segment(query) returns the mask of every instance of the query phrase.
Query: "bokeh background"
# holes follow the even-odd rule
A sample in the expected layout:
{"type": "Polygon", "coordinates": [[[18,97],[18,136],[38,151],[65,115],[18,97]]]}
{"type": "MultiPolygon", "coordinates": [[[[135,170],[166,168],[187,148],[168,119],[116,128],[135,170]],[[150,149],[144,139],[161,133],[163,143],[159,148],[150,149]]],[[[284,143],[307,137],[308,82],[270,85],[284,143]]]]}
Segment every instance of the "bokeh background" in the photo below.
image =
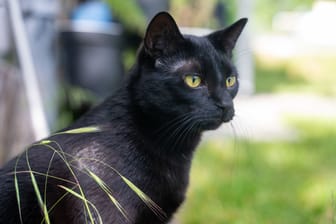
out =
{"type": "Polygon", "coordinates": [[[149,21],[157,12],[164,10],[170,12],[184,32],[200,35],[230,24],[241,17],[249,17],[249,22],[238,43],[234,57],[240,75],[241,91],[235,101],[236,117],[231,123],[223,125],[219,130],[205,134],[203,142],[195,154],[191,175],[191,181],[186,201],[176,216],[176,224],[213,223],[326,224],[336,223],[336,37],[336,1],[316,0],[207,0],[109,0],[105,1],[63,0],[0,0],[0,165],[19,153],[31,142],[64,127],[114,91],[134,62],[136,51],[149,21]]]}

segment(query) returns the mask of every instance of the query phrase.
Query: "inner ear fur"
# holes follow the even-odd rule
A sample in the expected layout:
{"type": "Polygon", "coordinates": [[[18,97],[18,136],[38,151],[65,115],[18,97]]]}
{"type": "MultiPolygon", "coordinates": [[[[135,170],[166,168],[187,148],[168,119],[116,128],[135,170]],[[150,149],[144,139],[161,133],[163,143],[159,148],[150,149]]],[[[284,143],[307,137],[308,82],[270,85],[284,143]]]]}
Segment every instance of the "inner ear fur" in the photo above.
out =
{"type": "Polygon", "coordinates": [[[147,53],[156,58],[168,53],[172,52],[178,48],[178,44],[184,39],[178,28],[177,24],[169,13],[165,12],[160,12],[152,19],[147,28],[144,40],[144,46],[147,53]]]}

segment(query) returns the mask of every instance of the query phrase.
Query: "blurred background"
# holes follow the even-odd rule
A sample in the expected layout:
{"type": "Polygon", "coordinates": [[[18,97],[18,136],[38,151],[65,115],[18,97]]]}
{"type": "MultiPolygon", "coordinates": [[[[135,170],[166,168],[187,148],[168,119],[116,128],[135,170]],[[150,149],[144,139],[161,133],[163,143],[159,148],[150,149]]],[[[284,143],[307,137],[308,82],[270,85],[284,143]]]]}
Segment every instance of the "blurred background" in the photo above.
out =
{"type": "Polygon", "coordinates": [[[191,182],[186,202],[176,216],[176,223],[190,224],[203,223],[268,223],[272,224],[295,223],[336,223],[336,65],[336,1],[316,0],[284,0],[280,1],[264,0],[108,0],[104,1],[92,0],[0,0],[0,165],[22,151],[26,145],[64,127],[114,91],[134,62],[136,52],[148,22],[159,11],[170,11],[185,33],[202,34],[230,24],[241,17],[249,17],[249,23],[239,40],[234,57],[240,75],[241,91],[235,101],[237,117],[229,124],[223,125],[219,130],[207,133],[195,156],[191,176],[191,182]]]}

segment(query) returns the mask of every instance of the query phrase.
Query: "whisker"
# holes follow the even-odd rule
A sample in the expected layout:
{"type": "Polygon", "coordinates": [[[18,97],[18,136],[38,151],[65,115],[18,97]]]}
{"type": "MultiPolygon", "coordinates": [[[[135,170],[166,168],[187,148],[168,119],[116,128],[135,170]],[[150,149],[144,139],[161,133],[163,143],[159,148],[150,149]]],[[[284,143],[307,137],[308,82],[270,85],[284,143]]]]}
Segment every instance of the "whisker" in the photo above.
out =
{"type": "Polygon", "coordinates": [[[170,137],[169,135],[169,140],[173,139],[173,143],[171,147],[170,148],[170,149],[174,149],[177,145],[178,147],[179,141],[180,143],[180,139],[184,134],[184,133],[186,130],[188,126],[188,125],[192,119],[192,117],[190,117],[182,123],[174,132],[170,137]]]}
{"type": "MultiPolygon", "coordinates": [[[[186,126],[182,131],[176,140],[175,143],[177,146],[180,143],[184,142],[184,141],[188,136],[189,134],[192,130],[196,122],[196,120],[195,122],[191,116],[190,122],[186,123],[186,126]]],[[[175,149],[174,144],[172,148],[173,150],[175,149]]]]}

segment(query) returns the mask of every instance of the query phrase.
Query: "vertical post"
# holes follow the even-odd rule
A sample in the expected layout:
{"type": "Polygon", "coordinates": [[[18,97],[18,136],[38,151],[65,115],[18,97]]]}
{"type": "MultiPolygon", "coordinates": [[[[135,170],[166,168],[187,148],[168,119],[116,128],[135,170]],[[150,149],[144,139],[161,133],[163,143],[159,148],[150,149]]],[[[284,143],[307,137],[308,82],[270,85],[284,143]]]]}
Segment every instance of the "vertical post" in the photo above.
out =
{"type": "Polygon", "coordinates": [[[48,125],[47,124],[43,106],[35,70],[34,63],[32,57],[31,51],[25,29],[21,11],[20,6],[18,0],[7,0],[7,7],[9,12],[9,16],[11,25],[13,31],[13,35],[16,46],[17,52],[19,59],[21,70],[24,82],[31,120],[35,139],[40,139],[47,136],[49,133],[48,125]]]}
{"type": "MultiPolygon", "coordinates": [[[[236,61],[237,68],[239,72],[240,78],[240,93],[244,95],[252,95],[255,91],[254,65],[250,39],[250,25],[248,24],[245,28],[239,39],[236,49],[237,54],[236,61]]],[[[252,13],[253,7],[253,0],[238,0],[238,10],[237,14],[238,18],[245,17],[250,18],[252,13]]]]}

